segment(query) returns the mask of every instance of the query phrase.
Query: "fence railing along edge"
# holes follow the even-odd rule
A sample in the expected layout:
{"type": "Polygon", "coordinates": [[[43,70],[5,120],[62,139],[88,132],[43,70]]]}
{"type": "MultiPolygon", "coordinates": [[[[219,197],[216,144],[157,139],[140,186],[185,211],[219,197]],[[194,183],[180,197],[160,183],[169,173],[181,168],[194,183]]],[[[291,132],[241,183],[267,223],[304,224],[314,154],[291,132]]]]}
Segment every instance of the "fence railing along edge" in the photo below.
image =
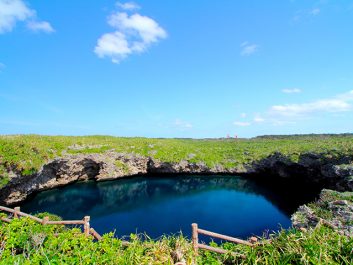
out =
{"type": "MultiPolygon", "coordinates": [[[[83,225],[83,233],[87,236],[92,235],[95,239],[100,240],[102,239],[102,236],[92,228],[90,226],[90,216],[86,216],[81,220],[71,220],[51,221],[50,222],[49,217],[45,217],[42,219],[37,217],[20,211],[20,207],[15,207],[14,209],[2,206],[0,206],[0,211],[9,213],[13,214],[13,218],[27,217],[43,225],[83,225]]],[[[11,218],[1,217],[1,220],[5,222],[11,222],[11,218]]]]}
{"type": "MultiPolygon", "coordinates": [[[[83,233],[87,236],[91,235],[98,241],[102,239],[102,237],[94,228],[90,227],[90,216],[86,216],[81,220],[72,220],[50,221],[48,215],[42,219],[37,217],[20,211],[20,207],[15,207],[14,209],[2,206],[0,206],[0,211],[9,213],[13,214],[13,218],[27,217],[43,225],[83,225],[83,233]]],[[[227,250],[220,248],[210,246],[205,244],[199,243],[199,239],[198,235],[201,234],[212,237],[232,242],[237,244],[241,244],[253,247],[254,245],[253,243],[241,239],[213,232],[198,228],[198,223],[192,223],[192,244],[195,255],[199,255],[198,254],[199,249],[203,249],[223,254],[230,253],[227,250]]],[[[10,223],[12,219],[5,217],[1,217],[0,220],[5,222],[10,223]]],[[[242,258],[247,258],[241,254],[232,252],[234,254],[242,258]]],[[[125,246],[129,245],[129,241],[122,241],[122,244],[125,246]]],[[[251,240],[254,242],[257,242],[256,238],[251,240]]]]}
{"type": "MultiPolygon", "coordinates": [[[[199,243],[199,234],[201,234],[209,236],[215,238],[221,239],[232,242],[233,243],[245,245],[252,247],[254,246],[254,244],[248,241],[243,240],[238,238],[232,237],[225,235],[213,232],[198,228],[198,224],[196,223],[192,223],[192,243],[193,249],[195,254],[198,255],[199,249],[202,249],[211,251],[222,254],[225,254],[230,252],[224,249],[210,246],[205,244],[199,243]]],[[[246,258],[246,256],[242,254],[231,252],[231,253],[242,258],[246,258]]],[[[255,238],[251,238],[252,241],[255,242],[258,240],[255,238]]]]}

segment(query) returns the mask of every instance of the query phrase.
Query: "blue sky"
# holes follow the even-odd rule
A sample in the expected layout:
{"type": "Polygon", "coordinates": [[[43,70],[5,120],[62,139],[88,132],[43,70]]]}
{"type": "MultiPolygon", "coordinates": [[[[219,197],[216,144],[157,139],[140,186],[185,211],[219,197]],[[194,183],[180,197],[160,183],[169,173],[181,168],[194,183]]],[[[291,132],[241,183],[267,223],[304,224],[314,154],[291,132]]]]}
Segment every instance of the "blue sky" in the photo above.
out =
{"type": "Polygon", "coordinates": [[[228,134],[246,137],[267,134],[330,133],[353,132],[353,1],[289,1],[206,1],[202,0],[186,1],[150,1],[144,0],[132,2],[100,1],[46,1],[0,0],[0,134],[15,134],[24,133],[77,135],[100,134],[123,136],[169,137],[223,137],[228,134]]]}

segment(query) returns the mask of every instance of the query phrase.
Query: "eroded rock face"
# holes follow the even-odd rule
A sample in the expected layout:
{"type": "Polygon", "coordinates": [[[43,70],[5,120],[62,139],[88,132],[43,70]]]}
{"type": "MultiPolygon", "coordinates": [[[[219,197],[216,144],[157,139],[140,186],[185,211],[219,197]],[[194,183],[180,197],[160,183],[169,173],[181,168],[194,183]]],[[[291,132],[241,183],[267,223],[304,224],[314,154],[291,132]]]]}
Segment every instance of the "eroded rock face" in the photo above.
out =
{"type": "Polygon", "coordinates": [[[353,192],[340,192],[324,189],[321,193],[318,201],[307,205],[300,206],[297,212],[293,214],[291,219],[294,227],[299,229],[302,228],[308,228],[317,226],[319,222],[323,222],[327,225],[336,230],[348,236],[353,236],[353,192]]]}
{"type": "Polygon", "coordinates": [[[147,174],[147,166],[148,158],[112,152],[108,152],[104,154],[70,155],[63,158],[58,158],[43,166],[39,172],[31,176],[19,176],[12,178],[9,184],[0,191],[0,200],[7,204],[13,204],[25,200],[28,196],[34,192],[54,188],[78,181],[93,179],[98,181],[103,180],[115,179],[128,176],[143,174],[147,174]]]}
{"type": "Polygon", "coordinates": [[[353,168],[352,157],[343,157],[339,159],[324,159],[319,155],[310,153],[301,155],[298,162],[293,162],[287,157],[279,153],[276,153],[264,159],[248,164],[240,164],[236,167],[232,168],[225,168],[221,165],[217,164],[210,168],[204,162],[194,163],[184,160],[177,163],[171,163],[132,154],[123,154],[110,151],[100,154],[88,154],[66,155],[62,158],[58,158],[44,165],[39,172],[30,176],[18,176],[11,174],[12,178],[9,184],[0,190],[0,203],[5,204],[14,204],[23,201],[31,194],[38,191],[49,189],[79,181],[92,179],[98,181],[116,179],[129,176],[151,173],[166,174],[261,174],[267,177],[272,176],[276,178],[288,178],[315,183],[321,183],[328,188],[340,190],[353,190],[353,168]]]}
{"type": "Polygon", "coordinates": [[[318,154],[308,153],[300,155],[298,162],[294,162],[287,157],[279,153],[276,153],[266,158],[255,162],[247,166],[248,173],[271,175],[276,177],[297,179],[299,181],[314,183],[319,183],[324,187],[341,191],[353,191],[353,156],[343,156],[339,158],[327,158],[318,154]]]}
{"type": "Polygon", "coordinates": [[[353,164],[342,164],[340,165],[334,165],[332,169],[334,173],[334,175],[340,176],[342,180],[340,184],[342,185],[341,190],[348,190],[353,191],[353,164]]]}

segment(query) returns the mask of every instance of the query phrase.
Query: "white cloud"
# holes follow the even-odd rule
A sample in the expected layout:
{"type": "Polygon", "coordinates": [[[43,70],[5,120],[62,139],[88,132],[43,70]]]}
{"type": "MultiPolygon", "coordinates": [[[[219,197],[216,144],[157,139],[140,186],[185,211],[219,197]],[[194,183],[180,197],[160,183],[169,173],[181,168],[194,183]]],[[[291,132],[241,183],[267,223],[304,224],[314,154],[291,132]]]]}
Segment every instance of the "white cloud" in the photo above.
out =
{"type": "Polygon", "coordinates": [[[257,114],[254,118],[254,122],[256,123],[260,123],[265,122],[265,119],[258,115],[257,114]]]}
{"type": "Polygon", "coordinates": [[[36,23],[43,26],[43,22],[46,26],[47,30],[49,25],[52,30],[52,28],[49,23],[44,21],[38,21],[35,10],[29,8],[24,1],[20,0],[0,0],[0,34],[12,31],[16,25],[17,22],[23,22],[28,21],[28,29],[38,31],[39,28],[31,27],[31,23],[35,23],[32,26],[36,23]]]}
{"type": "Polygon", "coordinates": [[[232,123],[236,126],[244,127],[249,126],[252,124],[250,122],[246,122],[236,121],[232,123]]]}
{"type": "Polygon", "coordinates": [[[241,54],[243,56],[248,56],[253,54],[257,52],[259,48],[260,47],[256,44],[252,44],[246,41],[244,42],[239,46],[242,48],[240,55],[241,54]]]}
{"type": "Polygon", "coordinates": [[[119,63],[130,54],[145,52],[151,45],[167,37],[167,33],[156,21],[149,17],[141,15],[137,13],[130,15],[125,12],[116,12],[108,17],[108,24],[117,30],[115,32],[103,34],[98,40],[94,52],[101,58],[108,57],[115,63],[119,63]]]}
{"type": "Polygon", "coordinates": [[[276,105],[272,106],[266,114],[266,120],[277,126],[278,125],[293,124],[299,120],[311,118],[327,113],[333,114],[342,113],[353,110],[352,101],[353,103],[353,89],[352,91],[334,96],[334,97],[325,99],[321,99],[310,102],[298,104],[290,104],[276,105]]]}
{"type": "Polygon", "coordinates": [[[283,89],[282,92],[285,93],[290,94],[297,93],[301,93],[302,91],[301,89],[297,88],[286,88],[288,89],[283,89]]]}
{"type": "Polygon", "coordinates": [[[51,33],[55,31],[52,26],[48,22],[44,21],[30,21],[27,23],[27,27],[31,30],[35,32],[39,32],[41,31],[47,33],[51,33]]]}
{"type": "Polygon", "coordinates": [[[319,8],[315,8],[313,9],[308,13],[314,16],[318,15],[320,13],[320,9],[319,8]]]}
{"type": "Polygon", "coordinates": [[[243,118],[247,117],[247,114],[246,113],[242,113],[239,115],[243,118]]]}
{"type": "Polygon", "coordinates": [[[353,99],[353,91],[350,92],[352,98],[346,97],[348,98],[343,98],[342,96],[338,96],[333,98],[319,100],[307,103],[299,104],[295,104],[277,105],[270,107],[270,111],[273,115],[286,116],[301,116],[312,113],[323,112],[342,112],[351,110],[352,106],[349,102],[353,99]]]}
{"type": "Polygon", "coordinates": [[[124,10],[128,10],[130,11],[140,9],[140,6],[137,4],[133,2],[129,2],[123,3],[117,2],[117,6],[124,10]]]}
{"type": "Polygon", "coordinates": [[[319,15],[321,11],[320,8],[315,8],[308,10],[309,9],[304,10],[300,10],[296,12],[292,20],[294,21],[292,22],[299,22],[303,20],[309,19],[311,18],[319,15]]]}
{"type": "Polygon", "coordinates": [[[106,57],[104,56],[111,57],[114,63],[118,63],[132,52],[126,39],[124,34],[123,34],[119,32],[115,32],[111,33],[103,34],[99,40],[98,38],[97,45],[95,48],[95,53],[101,58],[106,57]]]}
{"type": "MultiPolygon", "coordinates": [[[[335,115],[340,115],[346,112],[353,111],[353,90],[337,95],[330,98],[314,100],[310,102],[293,104],[287,104],[275,105],[271,106],[268,110],[262,113],[255,113],[254,115],[253,122],[258,124],[262,123],[271,124],[275,126],[291,125],[295,124],[301,120],[310,119],[326,114],[335,115]]],[[[248,126],[253,124],[249,122],[245,122],[237,121],[232,124],[239,126],[248,126]]]]}
{"type": "Polygon", "coordinates": [[[187,122],[180,119],[176,119],[174,122],[174,126],[179,129],[181,130],[185,130],[190,129],[194,126],[189,122],[187,122]]]}
{"type": "Polygon", "coordinates": [[[23,21],[31,17],[35,14],[35,12],[27,7],[25,3],[20,0],[0,0],[0,33],[3,33],[11,31],[15,26],[17,21],[23,21]]]}

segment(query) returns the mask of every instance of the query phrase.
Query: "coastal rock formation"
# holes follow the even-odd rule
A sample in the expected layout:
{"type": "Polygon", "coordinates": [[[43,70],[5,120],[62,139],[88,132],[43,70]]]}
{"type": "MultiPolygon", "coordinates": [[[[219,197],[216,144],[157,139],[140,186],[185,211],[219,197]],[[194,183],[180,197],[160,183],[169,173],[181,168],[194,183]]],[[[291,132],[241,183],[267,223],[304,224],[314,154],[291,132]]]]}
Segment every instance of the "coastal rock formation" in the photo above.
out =
{"type": "Polygon", "coordinates": [[[268,176],[272,176],[276,178],[284,178],[297,180],[306,183],[316,183],[328,188],[341,191],[353,191],[353,156],[327,157],[320,154],[312,153],[307,153],[301,154],[296,162],[280,153],[274,153],[274,154],[266,158],[246,166],[247,170],[247,173],[259,174],[263,174],[268,176]]]}
{"type": "Polygon", "coordinates": [[[90,154],[68,155],[63,158],[56,159],[43,166],[39,172],[30,176],[17,176],[12,178],[9,184],[0,190],[0,200],[7,204],[12,204],[23,201],[32,193],[57,187],[69,184],[77,181],[81,181],[93,179],[98,181],[115,179],[134,175],[147,174],[147,166],[148,158],[133,155],[121,154],[113,152],[108,152],[103,154],[90,154]]]}
{"type": "Polygon", "coordinates": [[[321,193],[318,201],[311,203],[307,205],[300,206],[297,212],[292,215],[292,223],[295,228],[299,229],[304,228],[315,227],[320,223],[330,227],[348,236],[353,236],[353,192],[340,192],[324,189],[321,193]]]}
{"type": "Polygon", "coordinates": [[[149,157],[145,157],[134,154],[125,154],[108,151],[107,152],[98,154],[88,154],[66,155],[62,158],[58,158],[46,164],[36,173],[30,176],[21,176],[10,172],[11,179],[8,185],[0,189],[0,202],[7,204],[15,204],[24,200],[32,193],[65,185],[78,181],[88,180],[92,179],[98,181],[116,179],[131,176],[151,173],[156,174],[226,174],[249,175],[265,175],[270,181],[274,181],[279,178],[312,183],[318,183],[324,187],[343,191],[348,190],[353,190],[353,170],[352,157],[343,156],[338,158],[330,158],[324,157],[319,154],[308,153],[300,155],[297,162],[292,161],[290,158],[279,153],[275,153],[261,160],[246,164],[241,164],[232,168],[226,168],[218,163],[211,168],[202,162],[194,163],[184,160],[177,162],[165,162],[149,157]]]}

